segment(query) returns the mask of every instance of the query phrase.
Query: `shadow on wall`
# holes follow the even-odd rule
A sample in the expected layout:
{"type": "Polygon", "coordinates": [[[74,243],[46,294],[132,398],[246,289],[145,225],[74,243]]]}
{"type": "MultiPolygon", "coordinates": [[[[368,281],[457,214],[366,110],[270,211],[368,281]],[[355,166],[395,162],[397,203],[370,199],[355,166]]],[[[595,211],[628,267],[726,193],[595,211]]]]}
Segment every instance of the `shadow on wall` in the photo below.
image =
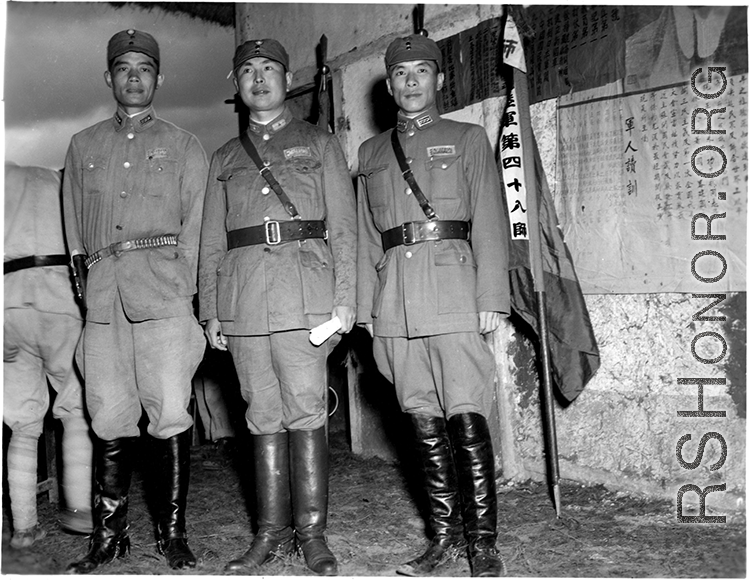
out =
{"type": "Polygon", "coordinates": [[[396,123],[396,119],[398,108],[388,91],[386,83],[386,79],[381,79],[374,84],[370,95],[371,101],[370,108],[373,126],[377,129],[377,133],[381,133],[394,127],[396,123]]]}

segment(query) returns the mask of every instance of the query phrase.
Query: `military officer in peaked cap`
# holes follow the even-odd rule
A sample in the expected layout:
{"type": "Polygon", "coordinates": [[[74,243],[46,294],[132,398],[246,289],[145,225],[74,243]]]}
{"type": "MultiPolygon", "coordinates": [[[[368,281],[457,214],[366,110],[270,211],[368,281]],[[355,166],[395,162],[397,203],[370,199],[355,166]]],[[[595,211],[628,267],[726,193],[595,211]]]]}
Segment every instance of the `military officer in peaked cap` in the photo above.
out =
{"type": "Polygon", "coordinates": [[[238,93],[251,112],[248,129],[215,151],[210,165],[201,239],[199,282],[200,319],[206,321],[206,334],[212,347],[231,351],[247,407],[246,420],[253,441],[259,530],[247,552],[227,564],[226,571],[251,573],[275,556],[290,554],[297,542],[310,569],[321,575],[337,574],[337,562],[326,543],[328,483],[328,452],[326,434],[327,357],[340,337],[336,335],[316,348],[309,339],[309,330],[337,316],[341,325],[338,334],[349,332],[354,322],[356,290],[356,202],[348,168],[336,136],[294,117],[284,101],[292,80],[287,51],[274,39],[250,40],[237,47],[233,61],[233,80],[238,93]]]}
{"type": "Polygon", "coordinates": [[[185,512],[188,488],[191,415],[187,411],[191,394],[191,379],[205,352],[205,339],[193,313],[192,298],[196,291],[198,247],[207,169],[206,155],[195,136],[158,117],[151,103],[162,82],[159,45],[150,34],[132,29],[116,33],[108,42],[105,81],[118,105],[113,117],[73,135],[67,154],[63,185],[64,211],[67,242],[73,258],[73,268],[79,279],[87,278],[86,295],[87,316],[78,355],[86,379],[86,402],[97,438],[94,456],[95,471],[94,530],[87,556],[69,566],[70,573],[88,573],[129,550],[127,515],[133,443],[140,433],[138,424],[144,408],[149,418],[148,432],[158,453],[158,547],[172,569],[194,568],[197,562],[187,543],[185,512]]]}
{"type": "Polygon", "coordinates": [[[444,81],[439,46],[424,36],[414,35],[394,40],[386,50],[387,87],[399,108],[396,129],[366,140],[359,149],[358,244],[358,319],[373,335],[373,351],[379,369],[395,386],[401,409],[410,416],[424,473],[430,513],[431,542],[424,553],[396,570],[403,575],[428,576],[455,551],[467,549],[473,576],[497,576],[503,574],[503,563],[496,549],[496,501],[494,457],[486,418],[491,407],[495,366],[494,357],[481,335],[492,332],[509,312],[508,235],[503,196],[491,146],[483,127],[440,118],[435,101],[444,81]],[[406,181],[410,169],[413,180],[406,181]]]}

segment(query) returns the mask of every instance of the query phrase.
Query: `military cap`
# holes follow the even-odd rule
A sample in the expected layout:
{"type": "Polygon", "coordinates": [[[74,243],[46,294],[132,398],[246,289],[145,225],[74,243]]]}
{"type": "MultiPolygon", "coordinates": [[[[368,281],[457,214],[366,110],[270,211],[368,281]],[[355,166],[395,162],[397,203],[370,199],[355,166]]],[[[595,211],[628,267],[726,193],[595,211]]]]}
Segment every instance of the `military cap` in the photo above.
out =
{"type": "Polygon", "coordinates": [[[289,71],[289,57],[285,49],[277,40],[271,39],[261,39],[257,40],[249,40],[236,48],[235,54],[233,60],[233,70],[234,72],[249,59],[259,57],[265,57],[280,63],[284,66],[286,71],[289,71]]]}
{"type": "Polygon", "coordinates": [[[139,52],[151,57],[158,65],[160,61],[160,55],[158,43],[150,34],[132,29],[128,29],[117,33],[109,40],[107,51],[107,63],[109,68],[114,60],[118,57],[128,52],[139,52]]]}
{"type": "Polygon", "coordinates": [[[387,71],[392,66],[402,62],[422,60],[431,60],[436,62],[439,70],[442,68],[442,55],[440,50],[435,41],[421,35],[411,35],[404,37],[395,39],[387,48],[385,56],[385,64],[387,71]]]}

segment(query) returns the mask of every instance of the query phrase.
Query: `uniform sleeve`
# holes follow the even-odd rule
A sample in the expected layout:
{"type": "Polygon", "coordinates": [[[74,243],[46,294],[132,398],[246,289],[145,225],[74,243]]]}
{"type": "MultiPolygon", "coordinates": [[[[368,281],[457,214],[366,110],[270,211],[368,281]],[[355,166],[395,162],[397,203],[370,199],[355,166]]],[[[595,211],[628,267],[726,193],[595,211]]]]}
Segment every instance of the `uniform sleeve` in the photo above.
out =
{"type": "Polygon", "coordinates": [[[382,258],[384,253],[382,247],[380,234],[376,227],[370,210],[367,186],[367,179],[363,172],[365,165],[365,153],[362,145],[359,150],[359,169],[357,207],[358,229],[358,250],[357,323],[372,323],[372,315],[374,295],[377,282],[377,272],[375,266],[382,258]]]}
{"type": "Polygon", "coordinates": [[[71,255],[87,253],[82,240],[81,233],[82,207],[82,186],[80,157],[74,140],[71,140],[66,156],[62,187],[63,205],[63,215],[66,241],[68,249],[71,255]]]}
{"type": "Polygon", "coordinates": [[[357,245],[357,227],[355,194],[347,164],[342,149],[336,137],[330,135],[325,147],[323,169],[324,190],[329,240],[334,262],[335,281],[334,306],[356,307],[357,245]]]}
{"type": "Polygon", "coordinates": [[[187,261],[193,280],[197,280],[197,274],[200,232],[204,201],[206,178],[208,170],[208,164],[205,153],[197,138],[191,136],[187,144],[187,148],[181,186],[182,225],[178,238],[178,243],[187,261]]]}
{"type": "Polygon", "coordinates": [[[491,146],[485,132],[480,126],[476,129],[468,134],[467,151],[471,153],[466,156],[466,173],[471,193],[472,203],[472,218],[471,241],[477,267],[477,306],[479,311],[494,311],[510,314],[510,288],[508,268],[509,260],[509,230],[503,189],[501,185],[491,146]]]}
{"type": "Polygon", "coordinates": [[[225,218],[227,209],[223,184],[217,179],[222,170],[221,159],[218,152],[213,155],[209,169],[205,193],[201,232],[198,279],[199,285],[199,320],[204,321],[217,317],[217,269],[227,250],[225,218]]]}

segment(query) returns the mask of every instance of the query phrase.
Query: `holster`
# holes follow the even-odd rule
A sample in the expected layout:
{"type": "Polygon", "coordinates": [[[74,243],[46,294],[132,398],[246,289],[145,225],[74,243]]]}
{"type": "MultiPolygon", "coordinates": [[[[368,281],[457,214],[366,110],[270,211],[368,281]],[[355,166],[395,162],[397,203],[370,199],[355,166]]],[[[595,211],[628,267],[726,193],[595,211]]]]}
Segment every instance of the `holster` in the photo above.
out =
{"type": "Polygon", "coordinates": [[[86,307],[86,286],[88,269],[85,264],[86,256],[81,254],[77,254],[72,257],[70,265],[72,270],[74,285],[76,296],[85,310],[86,307]]]}

